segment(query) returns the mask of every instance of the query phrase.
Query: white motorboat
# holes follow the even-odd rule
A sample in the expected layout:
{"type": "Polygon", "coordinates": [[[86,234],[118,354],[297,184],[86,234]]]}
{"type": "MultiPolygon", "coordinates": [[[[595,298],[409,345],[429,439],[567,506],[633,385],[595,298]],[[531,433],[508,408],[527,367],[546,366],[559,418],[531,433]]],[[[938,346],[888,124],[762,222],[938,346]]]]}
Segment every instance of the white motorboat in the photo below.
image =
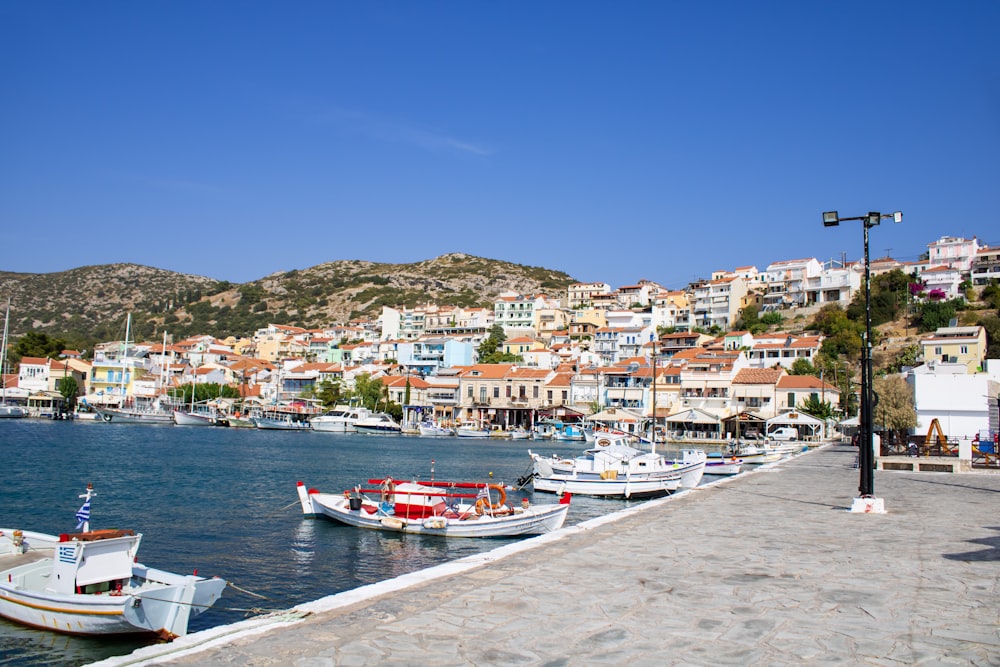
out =
{"type": "Polygon", "coordinates": [[[417,425],[419,435],[427,437],[446,437],[455,435],[454,429],[433,423],[434,422],[422,422],[417,425]]]}
{"type": "Polygon", "coordinates": [[[486,438],[490,437],[491,431],[479,424],[472,422],[462,422],[455,430],[456,436],[461,437],[486,438]]]}
{"type": "Polygon", "coordinates": [[[88,485],[84,503],[77,515],[83,532],[58,536],[18,529],[0,528],[0,616],[22,624],[68,634],[95,635],[133,633],[151,633],[168,640],[187,633],[189,619],[206,611],[219,599],[226,585],[224,579],[175,574],[150,568],[135,561],[142,535],[129,530],[89,530],[89,521],[92,487],[88,485]]]}
{"type": "MultiPolygon", "coordinates": [[[[531,477],[535,489],[541,491],[556,491],[563,488],[572,493],[588,495],[623,497],[645,497],[663,495],[679,488],[694,488],[700,483],[705,471],[707,458],[703,450],[683,449],[679,460],[669,460],[653,451],[645,452],[626,444],[627,436],[605,435],[594,440],[597,446],[586,450],[580,457],[567,458],[554,455],[547,457],[528,451],[533,463],[531,477]]],[[[529,480],[525,478],[518,482],[525,483],[529,480]]]]}
{"type": "Polygon", "coordinates": [[[294,430],[298,431],[311,429],[311,425],[309,421],[296,418],[293,414],[287,413],[277,413],[267,416],[261,416],[253,417],[252,419],[257,429],[266,430],[294,430]]]}
{"type": "Polygon", "coordinates": [[[366,418],[357,421],[354,426],[357,433],[376,434],[396,434],[400,433],[402,429],[401,425],[394,420],[387,413],[379,412],[369,414],[366,418]]]}
{"type": "Polygon", "coordinates": [[[356,422],[371,415],[370,411],[365,408],[341,405],[310,419],[313,430],[324,432],[333,432],[340,433],[355,432],[355,426],[356,422]]]}
{"type": "Polygon", "coordinates": [[[565,494],[559,503],[546,505],[530,505],[525,498],[521,504],[507,505],[505,487],[496,484],[437,482],[396,482],[390,479],[368,481],[377,486],[366,490],[359,487],[341,494],[322,493],[299,482],[297,488],[303,512],[306,516],[323,516],[351,526],[375,530],[452,537],[496,537],[543,534],[558,530],[564,524],[570,505],[570,496],[565,494]]]}

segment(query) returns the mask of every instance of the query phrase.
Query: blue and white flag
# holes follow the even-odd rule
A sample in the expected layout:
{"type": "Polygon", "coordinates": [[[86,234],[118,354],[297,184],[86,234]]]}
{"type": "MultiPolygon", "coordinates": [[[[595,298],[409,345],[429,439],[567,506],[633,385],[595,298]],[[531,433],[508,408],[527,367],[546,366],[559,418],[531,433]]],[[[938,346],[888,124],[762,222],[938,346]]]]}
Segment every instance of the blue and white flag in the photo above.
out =
{"type": "Polygon", "coordinates": [[[91,505],[89,497],[81,507],[76,514],[76,517],[79,522],[77,526],[77,530],[81,529],[90,518],[91,505]]]}
{"type": "Polygon", "coordinates": [[[478,501],[478,499],[483,499],[490,500],[489,490],[487,486],[482,486],[479,490],[476,497],[478,501]]]}

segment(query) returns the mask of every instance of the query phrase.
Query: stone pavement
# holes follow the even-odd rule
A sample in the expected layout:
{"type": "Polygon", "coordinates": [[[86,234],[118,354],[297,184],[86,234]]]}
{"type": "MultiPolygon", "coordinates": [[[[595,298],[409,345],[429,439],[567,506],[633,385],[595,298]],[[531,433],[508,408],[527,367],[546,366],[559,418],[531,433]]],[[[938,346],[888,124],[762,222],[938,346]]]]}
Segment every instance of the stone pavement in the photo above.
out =
{"type": "Polygon", "coordinates": [[[886,502],[886,515],[849,513],[859,476],[852,446],[833,444],[714,485],[654,501],[548,535],[298,607],[293,612],[215,628],[97,664],[108,666],[148,664],[324,667],[391,664],[444,666],[675,665],[1000,665],[1000,475],[875,472],[875,491],[886,502]]]}

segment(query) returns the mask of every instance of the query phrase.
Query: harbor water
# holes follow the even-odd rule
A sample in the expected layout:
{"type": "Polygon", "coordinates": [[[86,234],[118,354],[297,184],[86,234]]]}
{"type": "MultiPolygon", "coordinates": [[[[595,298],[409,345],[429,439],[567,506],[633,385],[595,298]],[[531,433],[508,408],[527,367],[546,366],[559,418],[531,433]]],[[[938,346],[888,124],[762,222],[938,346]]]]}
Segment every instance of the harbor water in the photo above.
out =
{"type": "MultiPolygon", "coordinates": [[[[581,442],[445,438],[114,424],[20,419],[0,421],[0,439],[4,476],[0,489],[0,526],[57,534],[75,531],[81,492],[92,482],[96,495],[92,502],[91,528],[130,528],[144,534],[138,560],[150,566],[170,571],[222,577],[231,583],[215,606],[191,622],[190,632],[277,610],[487,550],[524,538],[450,539],[362,530],[302,516],[296,493],[297,480],[325,492],[339,492],[372,478],[459,480],[514,484],[529,468],[528,450],[572,456],[584,449],[581,442]]],[[[0,665],[79,665],[128,652],[150,640],[73,637],[22,627],[0,619],[0,665]]],[[[628,501],[573,497],[567,526],[628,506],[628,501]]],[[[555,502],[553,494],[532,494],[530,486],[507,501],[555,502]]]]}

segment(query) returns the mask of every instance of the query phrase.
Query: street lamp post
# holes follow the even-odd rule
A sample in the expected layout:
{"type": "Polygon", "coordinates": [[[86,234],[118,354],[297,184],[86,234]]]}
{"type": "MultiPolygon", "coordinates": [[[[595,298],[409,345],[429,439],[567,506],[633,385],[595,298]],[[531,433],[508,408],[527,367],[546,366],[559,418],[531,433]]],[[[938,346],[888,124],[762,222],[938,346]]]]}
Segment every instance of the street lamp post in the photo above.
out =
{"type": "Polygon", "coordinates": [[[861,376],[861,413],[858,463],[860,471],[859,494],[851,511],[874,512],[884,512],[884,504],[874,496],[874,457],[873,424],[874,395],[872,389],[872,349],[873,345],[872,332],[869,248],[869,229],[880,224],[882,218],[892,218],[896,224],[902,222],[902,213],[882,214],[878,212],[871,212],[863,216],[841,218],[836,211],[823,212],[823,224],[828,227],[838,226],[841,221],[857,220],[862,222],[864,233],[865,329],[865,338],[863,342],[861,376]]]}

